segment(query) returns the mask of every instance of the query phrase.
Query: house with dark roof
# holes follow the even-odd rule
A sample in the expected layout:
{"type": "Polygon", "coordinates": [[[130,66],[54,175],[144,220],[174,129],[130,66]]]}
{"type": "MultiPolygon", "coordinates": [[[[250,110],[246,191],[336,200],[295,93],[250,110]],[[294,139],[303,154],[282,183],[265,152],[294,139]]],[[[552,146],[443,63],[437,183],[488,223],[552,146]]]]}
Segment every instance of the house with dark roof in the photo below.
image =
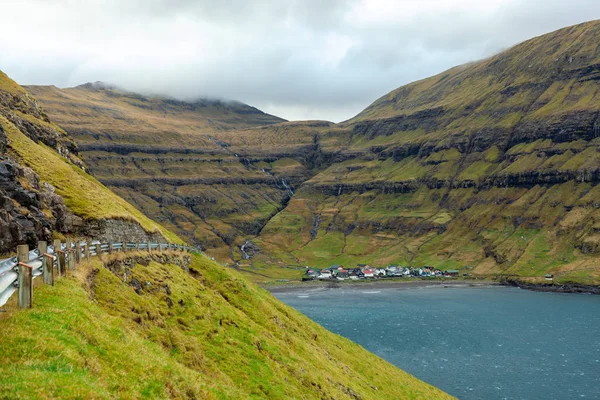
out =
{"type": "Polygon", "coordinates": [[[341,280],[345,280],[349,278],[349,272],[346,270],[339,270],[336,275],[336,279],[341,280]]]}

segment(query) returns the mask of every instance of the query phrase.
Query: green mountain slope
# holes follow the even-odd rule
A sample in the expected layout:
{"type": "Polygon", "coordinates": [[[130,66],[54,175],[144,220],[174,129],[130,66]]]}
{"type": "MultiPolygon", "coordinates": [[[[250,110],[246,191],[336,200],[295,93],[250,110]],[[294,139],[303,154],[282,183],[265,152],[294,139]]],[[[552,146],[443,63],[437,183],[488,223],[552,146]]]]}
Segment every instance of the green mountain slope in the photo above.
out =
{"type": "Polygon", "coordinates": [[[314,135],[332,124],[324,122],[282,123],[282,119],[265,114],[254,108],[240,103],[203,100],[194,103],[130,93],[104,85],[89,84],[69,89],[35,86],[27,88],[44,106],[53,119],[62,126],[77,143],[81,154],[94,176],[145,213],[171,230],[204,248],[212,255],[229,262],[242,259],[240,248],[246,238],[255,236],[269,219],[284,207],[291,195],[290,187],[295,187],[311,176],[312,165],[319,162],[320,148],[327,144],[327,137],[322,140],[314,135]]]}
{"type": "MultiPolygon", "coordinates": [[[[221,260],[254,268],[258,280],[298,276],[298,271],[272,267],[306,265],[325,266],[335,263],[396,263],[464,269],[484,275],[510,274],[532,279],[546,273],[555,273],[559,280],[594,283],[600,279],[597,260],[600,249],[600,218],[597,201],[600,160],[600,112],[598,86],[600,74],[600,22],[592,21],[534,38],[486,60],[470,63],[400,88],[380,98],[353,119],[337,125],[323,122],[279,123],[263,127],[220,129],[173,137],[193,137],[196,144],[184,141],[186,150],[149,155],[145,145],[105,152],[87,146],[92,136],[78,135],[79,122],[66,127],[84,150],[85,159],[95,175],[152,216],[205,247],[221,260]],[[131,173],[132,180],[120,178],[131,173]],[[242,245],[250,254],[239,251],[242,245]]],[[[70,121],[61,104],[69,92],[31,87],[40,92],[42,102],[57,121],[70,121]]],[[[85,126],[92,125],[97,116],[90,112],[85,126]]],[[[123,135],[118,141],[133,140],[123,135]]]]}
{"type": "Polygon", "coordinates": [[[600,77],[600,22],[596,21],[560,30],[525,42],[489,59],[457,67],[438,75],[400,88],[379,99],[356,117],[337,126],[352,137],[350,149],[357,157],[332,165],[303,184],[286,208],[269,222],[256,242],[259,246],[272,250],[259,261],[270,263],[317,264],[368,262],[376,264],[396,263],[464,269],[470,265],[479,274],[515,274],[524,277],[538,277],[546,273],[554,273],[563,281],[599,282],[600,224],[599,198],[600,162],[600,95],[598,81],[600,77]]]}

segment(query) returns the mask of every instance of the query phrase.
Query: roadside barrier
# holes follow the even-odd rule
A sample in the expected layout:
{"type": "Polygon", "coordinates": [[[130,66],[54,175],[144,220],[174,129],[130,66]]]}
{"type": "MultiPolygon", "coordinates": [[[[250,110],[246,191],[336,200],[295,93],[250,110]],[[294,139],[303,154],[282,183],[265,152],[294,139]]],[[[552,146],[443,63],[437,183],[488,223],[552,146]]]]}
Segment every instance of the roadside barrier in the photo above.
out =
{"type": "Polygon", "coordinates": [[[33,279],[42,276],[44,284],[54,285],[55,278],[67,276],[84,259],[88,260],[92,257],[119,252],[139,251],[154,252],[172,251],[191,252],[197,250],[189,246],[171,243],[131,242],[69,241],[64,243],[56,239],[51,246],[45,241],[39,241],[36,249],[30,250],[28,245],[17,245],[17,256],[6,259],[0,261],[0,307],[7,303],[13,294],[17,291],[19,308],[31,308],[33,301],[33,279]]]}

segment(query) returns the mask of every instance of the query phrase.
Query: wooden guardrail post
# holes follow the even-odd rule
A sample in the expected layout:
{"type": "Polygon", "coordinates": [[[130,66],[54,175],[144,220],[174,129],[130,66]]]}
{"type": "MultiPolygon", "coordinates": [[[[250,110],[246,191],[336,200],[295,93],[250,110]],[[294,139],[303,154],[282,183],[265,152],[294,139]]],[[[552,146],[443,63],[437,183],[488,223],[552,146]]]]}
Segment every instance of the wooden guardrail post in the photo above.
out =
{"type": "Polygon", "coordinates": [[[59,250],[61,250],[60,245],[61,247],[61,243],[59,239],[55,239],[53,242],[54,251],[57,252],[59,250]]]}
{"type": "Polygon", "coordinates": [[[127,252],[127,241],[125,240],[123,240],[122,245],[123,250],[122,250],[124,253],[127,252]]]}
{"type": "Polygon", "coordinates": [[[38,244],[38,251],[40,256],[41,256],[47,252],[47,242],[45,241],[39,241],[38,244]]]}
{"type": "Polygon", "coordinates": [[[53,286],[54,284],[54,256],[50,254],[46,253],[43,256],[43,260],[45,260],[44,269],[44,274],[43,278],[45,283],[53,286]]]}
{"type": "Polygon", "coordinates": [[[135,244],[135,251],[138,252],[139,250],[139,241],[136,241],[135,244]]]}
{"type": "Polygon", "coordinates": [[[77,240],[75,243],[75,262],[77,266],[82,260],[82,253],[80,240],[77,240]]]}
{"type": "Polygon", "coordinates": [[[29,254],[29,249],[28,245],[18,245],[17,248],[17,258],[18,262],[25,262],[29,261],[29,257],[28,252],[29,254]]]}
{"type": "Polygon", "coordinates": [[[66,251],[66,257],[67,269],[71,271],[74,270],[74,259],[73,250],[74,249],[70,248],[66,251]]]}
{"type": "Polygon", "coordinates": [[[53,268],[52,267],[52,263],[48,263],[48,259],[44,256],[47,252],[47,242],[45,241],[39,241],[38,244],[38,251],[41,258],[42,264],[43,281],[45,284],[49,284],[49,277],[48,279],[49,274],[48,270],[53,268]]]}
{"type": "Polygon", "coordinates": [[[102,246],[101,242],[98,242],[96,245],[96,255],[99,259],[102,255],[102,246]]]}
{"type": "Polygon", "coordinates": [[[66,248],[63,252],[63,250],[58,250],[58,266],[59,276],[63,276],[65,277],[67,276],[67,272],[66,257],[67,252],[66,248]]]}
{"type": "Polygon", "coordinates": [[[148,246],[147,248],[149,253],[151,253],[151,243],[152,242],[148,241],[147,246],[148,246]]]}
{"type": "Polygon", "coordinates": [[[18,270],[18,302],[19,308],[32,308],[32,267],[26,264],[29,260],[29,249],[28,245],[19,245],[17,248],[18,270]]]}
{"type": "Polygon", "coordinates": [[[91,245],[90,241],[86,241],[85,246],[85,250],[84,248],[86,260],[88,263],[90,260],[90,253],[91,245]]]}
{"type": "Polygon", "coordinates": [[[112,242],[109,241],[108,244],[108,254],[112,254],[113,250],[112,242]]]}
{"type": "Polygon", "coordinates": [[[74,270],[74,254],[73,243],[72,241],[68,241],[67,244],[67,249],[68,259],[67,257],[68,270],[74,270]]]}
{"type": "Polygon", "coordinates": [[[62,264],[61,261],[61,243],[60,239],[55,239],[53,243],[54,250],[54,254],[56,258],[57,262],[58,276],[61,276],[63,272],[65,266],[64,263],[64,256],[62,256],[62,264]]]}

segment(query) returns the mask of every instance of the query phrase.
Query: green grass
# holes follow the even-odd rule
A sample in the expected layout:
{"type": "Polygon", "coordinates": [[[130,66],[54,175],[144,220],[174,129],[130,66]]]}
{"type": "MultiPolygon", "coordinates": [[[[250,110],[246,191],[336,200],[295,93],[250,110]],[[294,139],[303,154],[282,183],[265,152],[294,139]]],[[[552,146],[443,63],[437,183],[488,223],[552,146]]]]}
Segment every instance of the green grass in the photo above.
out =
{"type": "Polygon", "coordinates": [[[14,81],[8,77],[5,73],[0,70],[0,90],[5,91],[12,94],[18,95],[22,95],[26,93],[24,89],[14,81]]]}
{"type": "Polygon", "coordinates": [[[200,398],[204,399],[255,398],[290,399],[352,398],[352,392],[364,399],[429,399],[450,397],[389,364],[346,339],[331,333],[237,275],[199,256],[192,256],[192,276],[176,266],[151,262],[147,265],[135,264],[125,282],[93,259],[90,265],[82,264],[71,278],[58,280],[54,287],[36,286],[33,309],[22,311],[11,308],[0,320],[3,333],[0,337],[0,390],[14,398],[200,398]],[[144,286],[138,295],[128,284],[133,278],[144,286]]]}
{"type": "Polygon", "coordinates": [[[326,267],[336,262],[350,267],[362,262],[380,266],[395,263],[418,266],[431,265],[444,269],[463,269],[467,266],[475,267],[470,273],[486,275],[511,274],[523,277],[539,277],[549,272],[562,279],[563,275],[574,281],[581,278],[583,283],[600,282],[595,254],[586,255],[577,250],[577,246],[592,248],[597,241],[596,232],[600,215],[594,206],[598,193],[597,185],[569,181],[563,184],[539,185],[530,188],[446,189],[430,189],[422,185],[413,193],[383,194],[372,190],[362,194],[350,193],[339,196],[325,196],[306,187],[300,190],[288,207],[272,219],[258,239],[264,243],[273,243],[274,247],[264,247],[265,253],[256,261],[263,268],[273,267],[269,274],[272,279],[277,279],[278,258],[291,265],[326,267]],[[311,241],[308,232],[311,228],[309,209],[321,214],[321,225],[318,237],[311,241]],[[354,226],[352,233],[344,235],[350,225],[354,226]],[[443,196],[447,196],[443,207],[439,201],[443,196]],[[296,257],[288,258],[289,251],[296,257]]]}

